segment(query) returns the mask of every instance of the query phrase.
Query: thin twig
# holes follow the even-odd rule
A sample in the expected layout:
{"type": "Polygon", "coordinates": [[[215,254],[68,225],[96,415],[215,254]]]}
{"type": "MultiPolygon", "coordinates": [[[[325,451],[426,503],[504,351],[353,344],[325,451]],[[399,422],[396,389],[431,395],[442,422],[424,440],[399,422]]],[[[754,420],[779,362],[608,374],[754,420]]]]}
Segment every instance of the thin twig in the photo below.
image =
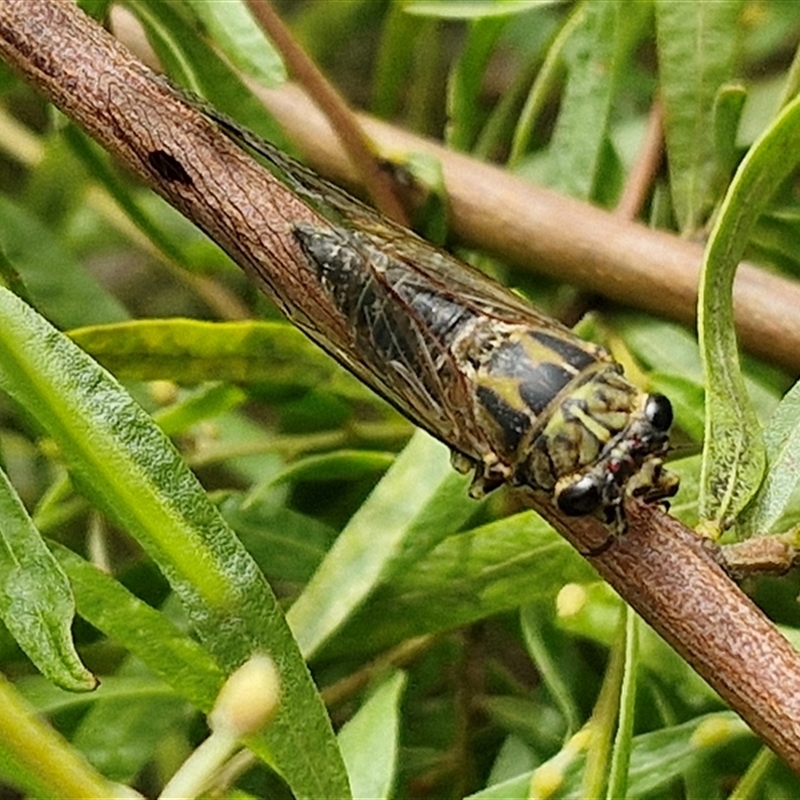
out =
{"type": "MultiPolygon", "coordinates": [[[[207,119],[176,97],[170,88],[68,0],[4,0],[0,5],[0,55],[160,194],[218,241],[262,289],[278,299],[284,291],[305,293],[310,319],[328,309],[290,232],[299,221],[318,221],[315,214],[265,169],[244,154],[207,119]]],[[[533,500],[535,508],[583,553],[595,553],[588,557],[605,579],[697,670],[799,775],[800,771],[800,657],[765,616],[725,574],[712,547],[662,511],[636,502],[628,503],[629,532],[609,545],[607,528],[592,518],[563,518],[550,503],[533,500]]],[[[575,225],[573,233],[592,225],[593,210],[580,204],[564,206],[556,195],[537,195],[536,203],[552,198],[558,208],[582,209],[589,221],[575,225]]],[[[490,195],[502,173],[491,170],[492,181],[482,187],[484,210],[493,206],[490,195]]],[[[627,225],[628,237],[653,235],[645,229],[627,225]]],[[[673,239],[663,233],[658,240],[673,248],[673,239]]],[[[603,223],[614,218],[601,213],[603,223]]]]}
{"type": "Polygon", "coordinates": [[[625,220],[634,220],[639,216],[664,156],[663,135],[663,110],[660,102],[656,100],[651,108],[644,137],[631,170],[628,175],[621,195],[614,210],[614,214],[625,220]]]}
{"type": "Polygon", "coordinates": [[[409,225],[408,214],[396,193],[389,175],[381,168],[374,150],[354,114],[344,99],[329,82],[298,43],[267,0],[246,0],[253,15],[281,53],[292,74],[303,86],[330,121],[347,153],[358,170],[363,183],[376,206],[388,216],[401,224],[409,225]]]}

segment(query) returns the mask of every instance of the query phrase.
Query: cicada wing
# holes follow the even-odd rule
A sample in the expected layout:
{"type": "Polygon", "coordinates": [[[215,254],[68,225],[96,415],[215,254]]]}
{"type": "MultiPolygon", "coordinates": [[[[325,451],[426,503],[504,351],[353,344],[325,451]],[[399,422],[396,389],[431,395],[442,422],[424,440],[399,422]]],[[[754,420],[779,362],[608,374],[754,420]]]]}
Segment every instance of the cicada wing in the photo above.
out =
{"type": "Polygon", "coordinates": [[[340,322],[329,330],[311,329],[306,332],[404,414],[447,443],[470,454],[481,453],[488,447],[479,443],[482,433],[475,419],[470,380],[453,349],[454,342],[465,333],[474,313],[463,307],[458,298],[434,286],[410,264],[399,260],[377,248],[363,235],[342,227],[299,223],[294,230],[298,242],[340,322]]]}

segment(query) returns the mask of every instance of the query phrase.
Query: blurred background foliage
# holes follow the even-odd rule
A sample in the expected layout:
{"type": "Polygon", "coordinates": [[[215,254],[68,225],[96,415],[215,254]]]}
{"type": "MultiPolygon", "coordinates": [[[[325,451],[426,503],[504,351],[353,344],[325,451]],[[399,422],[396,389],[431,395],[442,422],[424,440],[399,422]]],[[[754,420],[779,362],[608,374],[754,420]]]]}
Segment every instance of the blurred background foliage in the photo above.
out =
{"type": "MultiPolygon", "coordinates": [[[[619,600],[554,532],[503,490],[479,505],[466,497],[466,481],[450,471],[443,447],[415,434],[410,425],[293,330],[215,245],[117,166],[65,118],[0,64],[0,241],[3,282],[109,369],[168,435],[272,585],[338,726],[353,719],[344,754],[355,795],[393,797],[579,797],[600,794],[607,779],[617,696],[622,686],[625,616],[619,600]],[[593,715],[597,738],[590,748],[571,738],[593,715]]],[[[696,240],[706,237],[739,160],[796,91],[800,4],[769,0],[688,4],[669,0],[566,3],[529,0],[288,0],[275,4],[301,44],[354,106],[586,201],[613,209],[637,155],[656,96],[663,105],[667,161],[649,189],[643,220],[696,240]]],[[[196,704],[174,685],[186,675],[152,663],[124,638],[122,613],[98,629],[74,574],[65,566],[79,604],[73,635],[81,658],[113,694],[68,696],[35,674],[45,654],[0,630],[0,665],[21,691],[105,775],[154,795],[205,732],[196,704]]],[[[642,624],[637,655],[625,663],[638,677],[630,706],[628,797],[727,797],[797,797],[800,786],[668,647],[642,624]]],[[[212,0],[85,1],[82,7],[128,37],[143,36],[170,77],[277,144],[292,146],[247,88],[244,77],[275,86],[287,79],[281,63],[239,2],[212,0]]],[[[31,408],[3,395],[0,399],[0,458],[35,526],[43,535],[109,571],[118,583],[184,630],[187,624],[160,569],[133,535],[71,483],[58,445],[31,408]]],[[[605,342],[644,388],[671,396],[686,457],[675,463],[684,483],[672,510],[689,524],[695,524],[704,393],[702,364],[693,331],[472,254],[461,253],[556,317],[583,316],[580,331],[605,342]]],[[[783,183],[751,237],[748,258],[791,277],[799,273],[800,196],[794,176],[783,183]]],[[[791,636],[799,623],[796,576],[755,581],[747,588],[791,636]]],[[[768,364],[746,358],[747,387],[760,421],[766,424],[792,379],[768,364]]],[[[288,789],[261,763],[253,763],[223,796],[288,797],[288,789]]],[[[446,202],[431,204],[423,230],[446,231],[446,202]]],[[[8,798],[27,780],[0,760],[8,798]]],[[[800,506],[789,500],[775,531],[795,524],[800,506]]],[[[94,423],[114,428],[114,408],[94,423]]]]}

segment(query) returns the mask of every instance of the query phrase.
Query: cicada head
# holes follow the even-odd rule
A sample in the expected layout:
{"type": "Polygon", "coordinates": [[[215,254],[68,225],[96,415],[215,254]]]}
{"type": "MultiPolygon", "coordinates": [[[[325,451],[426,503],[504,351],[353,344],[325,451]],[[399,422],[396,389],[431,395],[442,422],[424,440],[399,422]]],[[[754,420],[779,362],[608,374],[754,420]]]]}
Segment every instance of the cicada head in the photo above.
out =
{"type": "Polygon", "coordinates": [[[596,515],[619,529],[624,529],[622,504],[626,494],[639,497],[648,502],[655,502],[673,496],[678,488],[678,478],[663,468],[662,457],[666,451],[673,414],[669,400],[661,394],[640,395],[638,407],[629,414],[627,423],[621,431],[610,440],[597,458],[581,470],[559,477],[554,490],[554,498],[559,510],[570,516],[596,515]]]}

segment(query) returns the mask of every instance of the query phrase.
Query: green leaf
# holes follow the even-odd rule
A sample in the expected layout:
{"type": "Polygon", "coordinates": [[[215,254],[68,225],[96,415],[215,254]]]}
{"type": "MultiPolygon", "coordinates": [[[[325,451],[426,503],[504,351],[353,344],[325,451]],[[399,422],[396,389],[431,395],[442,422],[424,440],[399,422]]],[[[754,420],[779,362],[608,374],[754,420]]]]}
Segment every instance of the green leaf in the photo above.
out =
{"type": "Polygon", "coordinates": [[[226,383],[218,383],[205,386],[155,414],[154,418],[165,433],[171,436],[184,431],[204,420],[216,417],[225,412],[238,407],[246,400],[246,395],[242,389],[226,383]]]}
{"type": "Polygon", "coordinates": [[[740,368],[734,330],[732,292],[734,275],[756,221],[777,188],[795,168],[800,158],[800,100],[795,100],[785,108],[769,128],[752,147],[740,166],[724,200],[705,252],[699,292],[698,324],[707,385],[705,443],[700,511],[703,518],[723,527],[741,511],[757,490],[763,476],[765,456],[758,420],[747,396],[740,368]]]}
{"type": "Polygon", "coordinates": [[[747,97],[747,92],[744,86],[737,84],[721,86],[715,99],[714,116],[714,141],[715,155],[718,172],[717,177],[721,184],[721,188],[725,188],[738,162],[739,150],[737,145],[739,126],[742,114],[747,97]]]}
{"type": "Polygon", "coordinates": [[[591,568],[560,535],[531,510],[461,533],[449,536],[417,561],[395,575],[390,584],[376,593],[341,633],[340,638],[326,649],[326,653],[364,649],[372,651],[387,647],[411,636],[453,629],[526,604],[553,598],[565,583],[591,580],[596,576],[591,568]]]}
{"type": "Polygon", "coordinates": [[[467,151],[472,147],[483,120],[476,111],[480,108],[480,94],[483,88],[486,67],[498,39],[506,25],[506,19],[502,17],[486,17],[474,21],[470,24],[468,37],[449,77],[447,99],[448,125],[446,133],[446,142],[450,148],[467,151]]]}
{"type": "Polygon", "coordinates": [[[128,317],[127,312],[111,295],[107,294],[77,262],[71,259],[63,242],[26,210],[4,195],[0,195],[0,244],[8,260],[24,282],[31,299],[42,312],[57,325],[64,327],[119,321],[128,317]]]}
{"type": "Polygon", "coordinates": [[[439,17],[449,19],[469,19],[518,14],[541,6],[558,4],[562,0],[407,0],[403,5],[404,12],[417,15],[439,17]]]}
{"type": "Polygon", "coordinates": [[[6,256],[2,244],[0,244],[0,282],[16,294],[22,298],[25,302],[32,303],[26,284],[19,272],[6,256]]]}
{"type": "Polygon", "coordinates": [[[118,377],[141,380],[166,379],[181,383],[200,383],[206,381],[218,381],[232,383],[268,383],[273,387],[280,386],[287,392],[309,391],[323,385],[328,391],[347,397],[362,398],[374,396],[298,330],[287,323],[255,321],[218,323],[184,319],[138,320],[125,323],[76,329],[70,332],[71,338],[118,377]]]}
{"type": "Polygon", "coordinates": [[[14,687],[0,673],[0,774],[17,786],[26,788],[32,797],[62,798],[80,798],[102,800],[117,796],[113,786],[90,766],[82,756],[59,734],[42,720],[14,687]]]}
{"type": "Polygon", "coordinates": [[[268,578],[301,585],[307,582],[323,558],[330,544],[335,538],[335,531],[317,520],[267,500],[253,504],[251,497],[244,504],[239,496],[231,496],[223,502],[220,509],[268,578]]]}
{"type": "Polygon", "coordinates": [[[413,56],[424,32],[435,24],[407,14],[400,4],[392,4],[384,19],[382,26],[375,67],[372,79],[372,113],[377,117],[387,119],[397,117],[409,91],[415,91],[413,79],[415,64],[413,56]]]}
{"type": "Polygon", "coordinates": [[[799,480],[797,466],[800,461],[800,382],[796,384],[786,395],[778,407],[764,432],[764,440],[767,464],[767,470],[763,481],[757,493],[740,518],[743,534],[748,535],[771,533],[784,512],[797,489],[799,480]]]}
{"type": "Polygon", "coordinates": [[[721,86],[731,79],[740,28],[741,1],[733,0],[717,2],[681,3],[671,0],[655,0],[660,91],[664,109],[665,138],[670,172],[672,197],[680,232],[689,233],[701,227],[714,204],[717,177],[719,173],[715,136],[715,99],[721,86]]]}
{"type": "Polygon", "coordinates": [[[383,472],[390,468],[396,457],[395,453],[359,450],[338,450],[332,453],[310,456],[298,460],[271,480],[271,486],[298,481],[337,481],[358,479],[379,472],[383,472]]]}
{"type": "Polygon", "coordinates": [[[514,128],[508,162],[509,167],[516,167],[523,159],[536,126],[545,109],[549,99],[555,91],[556,84],[564,70],[564,51],[571,40],[576,30],[582,26],[584,17],[582,6],[577,5],[561,27],[548,48],[542,64],[536,75],[514,128]]]}
{"type": "Polygon", "coordinates": [[[326,713],[277,604],[263,576],[164,434],[108,373],[11,293],[0,288],[0,387],[26,409],[56,442],[78,485],[109,517],[135,537],[162,570],[186,608],[192,624],[203,643],[227,672],[258,651],[269,653],[280,667],[284,702],[264,735],[267,745],[256,750],[275,765],[299,797],[348,796],[345,774],[326,713]]]}
{"type": "MultiPolygon", "coordinates": [[[[132,783],[148,763],[156,760],[170,736],[180,735],[192,710],[184,698],[150,673],[138,658],[133,657],[125,660],[114,676],[110,676],[113,691],[94,692],[93,702],[80,720],[71,739],[72,743],[102,774],[119,783],[132,783]]],[[[102,685],[104,690],[108,679],[104,675],[102,685]]]]}
{"type": "Polygon", "coordinates": [[[346,526],[302,594],[288,612],[287,617],[303,652],[309,657],[325,643],[380,584],[414,561],[418,556],[464,523],[478,506],[467,497],[467,479],[453,472],[446,447],[420,431],[413,438],[375,489],[346,526]]]}
{"type": "Polygon", "coordinates": [[[229,58],[231,62],[245,73],[269,87],[279,86],[288,79],[282,59],[253,18],[247,6],[239,0],[228,0],[224,3],[212,2],[205,0],[184,0],[202,22],[208,32],[210,40],[229,58]]]}
{"type": "MultiPolygon", "coordinates": [[[[747,727],[731,712],[719,712],[698,717],[685,723],[643,734],[634,738],[626,797],[630,800],[664,795],[671,783],[683,776],[703,759],[708,752],[749,733],[747,727]]],[[[560,753],[543,766],[542,779],[551,792],[556,780],[560,797],[582,797],[582,784],[585,758],[583,754],[562,770],[560,753]]],[[[528,800],[532,795],[532,782],[537,783],[537,770],[519,775],[500,784],[496,784],[469,796],[467,800],[528,800]]]]}
{"type": "Polygon", "coordinates": [[[618,77],[626,59],[626,50],[629,45],[629,29],[639,23],[644,4],[621,4],[616,0],[599,3],[585,3],[581,9],[583,17],[564,46],[563,57],[568,76],[555,129],[550,147],[548,184],[578,198],[590,198],[598,186],[608,139],[609,120],[618,77]]]}
{"type": "Polygon", "coordinates": [[[548,634],[551,626],[550,621],[541,611],[541,604],[527,604],[521,608],[520,622],[526,648],[546,689],[565,722],[567,737],[579,730],[581,717],[579,709],[556,659],[556,655],[548,645],[548,634]]]}
{"type": "Polygon", "coordinates": [[[625,642],[623,675],[619,699],[619,718],[612,749],[606,793],[608,800],[628,796],[628,780],[633,737],[638,665],[639,618],[629,606],[625,606],[624,616],[625,622],[625,642]]]}
{"type": "MultiPolygon", "coordinates": [[[[15,683],[15,687],[25,700],[41,715],[51,715],[68,710],[76,710],[89,708],[101,701],[137,697],[149,697],[163,699],[176,696],[175,691],[164,682],[150,675],[139,675],[130,677],[106,676],[96,690],[91,693],[75,693],[58,688],[41,676],[22,677],[15,683]]],[[[224,678],[221,670],[217,669],[221,676],[220,681],[224,678]]],[[[130,595],[136,603],[142,602],[130,595]]],[[[103,575],[103,579],[110,580],[107,575],[103,575]]],[[[99,574],[101,572],[90,566],[99,574]]],[[[150,609],[152,613],[159,614],[150,609]]]]}
{"type": "MultiPolygon", "coordinates": [[[[130,182],[121,176],[100,146],[75,125],[71,124],[64,127],[61,135],[96,183],[102,186],[127,217],[127,221],[135,226],[165,256],[177,264],[189,264],[188,249],[176,244],[177,237],[165,231],[164,221],[178,217],[178,213],[162,199],[151,195],[147,199],[155,211],[147,210],[147,202],[133,191],[130,182]]],[[[109,321],[113,322],[124,317],[116,317],[102,320],[87,319],[76,321],[75,325],[109,321]]],[[[111,217],[116,208],[105,212],[111,217]]],[[[101,198],[109,205],[105,197],[100,193],[101,198]]]]}
{"type": "Polygon", "coordinates": [[[218,109],[233,116],[244,125],[269,141],[282,142],[286,139],[279,128],[243,81],[241,77],[205,38],[187,9],[176,3],[165,3],[160,0],[141,0],[128,6],[145,28],[149,40],[169,75],[178,83],[210,101],[218,109]]]}
{"type": "Polygon", "coordinates": [[[118,582],[66,548],[53,543],[51,547],[54,555],[68,576],[73,587],[80,616],[137,657],[158,677],[196,707],[204,711],[210,711],[217,693],[225,680],[225,672],[207,650],[190,636],[177,628],[168,618],[139,599],[118,582]]]}
{"type": "Polygon", "coordinates": [[[95,688],[97,681],[81,662],[72,642],[71,626],[75,610],[75,602],[66,576],[47,548],[5,473],[0,469],[0,615],[9,631],[39,670],[52,681],[73,691],[87,691],[95,688]]]}
{"type": "Polygon", "coordinates": [[[398,762],[400,715],[400,705],[407,680],[403,673],[397,671],[383,683],[369,698],[359,710],[343,727],[338,736],[339,742],[347,768],[354,800],[377,800],[390,797],[398,762]]]}

